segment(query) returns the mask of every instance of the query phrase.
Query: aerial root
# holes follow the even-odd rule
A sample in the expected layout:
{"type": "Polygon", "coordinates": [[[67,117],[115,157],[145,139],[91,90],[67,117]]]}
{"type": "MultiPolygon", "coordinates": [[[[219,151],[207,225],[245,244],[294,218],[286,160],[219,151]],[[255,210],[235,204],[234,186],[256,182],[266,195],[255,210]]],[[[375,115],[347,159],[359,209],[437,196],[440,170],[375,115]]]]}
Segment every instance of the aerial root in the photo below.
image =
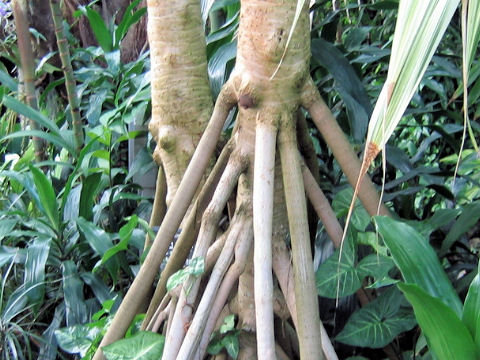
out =
{"type": "Polygon", "coordinates": [[[209,163],[230,110],[235,104],[235,99],[231,85],[227,82],[219,95],[211,118],[181,182],[170,207],[167,212],[153,244],[145,260],[116,313],[113,320],[94,355],[93,360],[105,359],[101,348],[123,337],[135,316],[139,311],[142,303],[151,289],[155,277],[168,249],[169,245],[173,238],[193,198],[197,188],[209,163]]]}
{"type": "Polygon", "coordinates": [[[165,269],[161,272],[159,280],[152,298],[143,323],[141,328],[145,329],[166,293],[166,284],[169,277],[183,266],[188,256],[198,234],[200,219],[209,201],[211,200],[212,194],[217,185],[229,159],[233,148],[233,142],[229,141],[222,151],[189,213],[181,233],[166,264],[165,269]]]}
{"type": "Polygon", "coordinates": [[[252,220],[247,220],[244,226],[243,232],[241,233],[236,245],[235,252],[235,260],[228,270],[219,288],[211,308],[200,343],[198,352],[199,356],[195,358],[203,358],[210,340],[210,336],[214,329],[218,319],[238,278],[243,273],[248,257],[253,239],[253,229],[252,220]]]}
{"type": "Polygon", "coordinates": [[[221,253],[213,269],[196,311],[195,315],[189,327],[177,357],[178,360],[186,360],[191,358],[197,351],[200,342],[213,304],[217,295],[219,287],[226,272],[232,260],[236,244],[249,221],[243,217],[242,214],[236,214],[232,220],[228,235],[221,253]]]}
{"type": "Polygon", "coordinates": [[[323,359],[321,340],[321,325],[318,308],[318,302],[314,274],[306,209],[306,201],[303,181],[299,181],[302,177],[300,159],[295,131],[291,119],[286,119],[279,131],[278,145],[280,154],[288,219],[291,241],[296,310],[297,314],[297,330],[300,343],[300,357],[304,360],[314,360],[323,359]]]}
{"type": "MultiPolygon", "coordinates": [[[[323,101],[311,77],[305,83],[303,91],[301,95],[302,99],[302,105],[310,114],[314,123],[334,155],[352,187],[355,189],[361,169],[361,163],[351,146],[344,133],[338,124],[327,105],[323,101]]],[[[389,216],[390,212],[381,202],[379,195],[369,177],[366,175],[360,184],[359,197],[368,213],[373,216],[377,214],[389,216]]]]}
{"type": "MultiPolygon", "coordinates": [[[[231,156],[223,174],[222,175],[211,201],[207,207],[202,217],[202,221],[200,231],[192,257],[194,258],[206,256],[209,247],[216,237],[219,221],[227,202],[237,183],[239,176],[244,170],[247,164],[246,160],[238,153],[234,152],[231,156]]],[[[173,319],[171,319],[171,327],[169,335],[166,339],[165,348],[163,355],[163,360],[176,359],[192,316],[193,311],[192,306],[195,302],[200,285],[200,278],[189,277],[185,280],[175,312],[173,319]]]]}
{"type": "Polygon", "coordinates": [[[257,353],[266,359],[276,359],[275,350],[273,304],[272,252],[272,226],[275,155],[277,129],[273,125],[263,122],[259,123],[257,118],[255,145],[254,179],[253,192],[254,263],[254,290],[257,345],[257,353]]]}

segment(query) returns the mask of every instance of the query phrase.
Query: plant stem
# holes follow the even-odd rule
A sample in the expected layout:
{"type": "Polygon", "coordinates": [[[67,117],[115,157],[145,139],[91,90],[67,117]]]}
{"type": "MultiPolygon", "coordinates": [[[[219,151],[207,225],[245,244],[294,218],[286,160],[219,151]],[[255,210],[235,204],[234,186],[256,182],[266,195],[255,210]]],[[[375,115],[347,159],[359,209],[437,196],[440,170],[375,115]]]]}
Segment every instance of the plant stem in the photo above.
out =
{"type": "MultiPolygon", "coordinates": [[[[17,35],[18,47],[22,69],[26,102],[32,109],[38,109],[35,85],[35,70],[34,57],[30,37],[29,27],[25,0],[12,0],[12,7],[17,35]]],[[[40,138],[33,136],[32,138],[36,162],[40,162],[44,160],[45,156],[44,141],[40,138]]],[[[30,119],[30,126],[32,130],[41,130],[40,126],[32,119],[30,119]]]]}
{"type": "Polygon", "coordinates": [[[70,54],[68,46],[68,41],[63,30],[63,19],[60,7],[60,0],[50,0],[50,4],[59,53],[65,78],[65,85],[71,114],[74,137],[74,144],[77,157],[84,143],[83,126],[80,116],[79,101],[76,91],[76,84],[72,67],[70,54]]]}
{"type": "Polygon", "coordinates": [[[315,283],[312,257],[311,253],[309,233],[307,221],[305,192],[302,178],[299,154],[297,148],[296,132],[290,121],[286,121],[280,129],[278,145],[280,152],[289,226],[291,239],[295,294],[298,323],[297,330],[300,343],[300,356],[302,360],[318,360],[324,358],[322,351],[320,323],[317,294],[315,283]]]}
{"type": "Polygon", "coordinates": [[[275,359],[275,346],[273,312],[273,289],[272,266],[272,229],[275,151],[277,129],[271,124],[257,122],[255,144],[254,180],[253,191],[253,217],[254,239],[254,268],[255,272],[254,279],[255,308],[257,343],[257,354],[266,359],[275,359]]]}

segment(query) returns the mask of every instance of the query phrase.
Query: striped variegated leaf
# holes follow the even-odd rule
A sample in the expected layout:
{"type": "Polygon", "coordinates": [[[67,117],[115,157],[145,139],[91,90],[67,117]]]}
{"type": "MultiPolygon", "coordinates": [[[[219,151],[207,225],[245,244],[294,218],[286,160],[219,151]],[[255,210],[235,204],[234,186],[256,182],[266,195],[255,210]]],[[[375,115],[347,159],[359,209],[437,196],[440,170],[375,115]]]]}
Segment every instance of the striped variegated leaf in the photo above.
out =
{"type": "MultiPolygon", "coordinates": [[[[399,8],[387,78],[373,112],[370,122],[367,137],[367,144],[375,149],[373,157],[383,148],[402,117],[404,112],[417,88],[434,53],[454,13],[458,6],[459,0],[431,0],[427,1],[405,0],[400,0],[399,8]]],[[[368,160],[372,161],[372,157],[367,156],[368,160]]]]}

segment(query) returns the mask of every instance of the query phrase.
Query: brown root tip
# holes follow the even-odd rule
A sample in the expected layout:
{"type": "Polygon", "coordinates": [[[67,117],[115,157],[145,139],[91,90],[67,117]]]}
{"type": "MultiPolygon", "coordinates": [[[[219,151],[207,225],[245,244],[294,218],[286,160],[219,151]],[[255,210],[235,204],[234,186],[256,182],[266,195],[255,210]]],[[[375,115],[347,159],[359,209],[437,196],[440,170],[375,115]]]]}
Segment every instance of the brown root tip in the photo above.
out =
{"type": "Polygon", "coordinates": [[[255,106],[255,100],[250,95],[244,94],[242,96],[241,94],[238,100],[238,105],[246,109],[251,108],[255,106]]]}
{"type": "Polygon", "coordinates": [[[375,143],[369,142],[367,145],[365,152],[365,156],[363,160],[362,169],[362,176],[366,174],[367,171],[369,166],[373,161],[376,157],[380,151],[380,149],[375,143]]]}

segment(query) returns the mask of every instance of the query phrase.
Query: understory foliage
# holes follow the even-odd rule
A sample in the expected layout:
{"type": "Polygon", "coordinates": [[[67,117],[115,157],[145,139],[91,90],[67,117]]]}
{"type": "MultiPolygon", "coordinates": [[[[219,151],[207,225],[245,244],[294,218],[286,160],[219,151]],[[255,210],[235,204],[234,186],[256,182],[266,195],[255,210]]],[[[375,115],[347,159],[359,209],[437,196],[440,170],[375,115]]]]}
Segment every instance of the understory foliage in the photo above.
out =
{"type": "MultiPolygon", "coordinates": [[[[147,225],[153,203],[133,181],[155,167],[151,155],[154,144],[146,130],[135,130],[147,123],[151,115],[148,48],[134,62],[121,63],[120,44],[130,27],[145,16],[145,9],[137,8],[139,1],[134,1],[117,22],[103,22],[98,1],[77,10],[76,19],[86,16],[99,45],[82,49],[70,29],[76,24],[62,23],[69,45],[83,127],[84,147],[76,153],[64,77],[56,50],[35,61],[35,81],[39,109],[25,105],[19,54],[10,2],[0,3],[0,167],[0,359],[91,359],[114,314],[146,255],[143,247],[147,234],[154,238],[154,230],[147,225]],[[46,155],[43,162],[36,162],[31,136],[44,139],[46,155]],[[144,139],[141,149],[128,164],[128,141],[144,139]],[[29,128],[27,118],[41,124],[41,131],[29,128]]],[[[475,359],[480,352],[480,282],[477,268],[480,245],[480,155],[471,136],[462,147],[463,101],[461,21],[460,11],[454,16],[396,132],[386,146],[384,166],[378,158],[369,173],[395,218],[371,217],[357,199],[343,248],[335,250],[321,222],[311,229],[320,316],[340,358],[475,359]],[[355,294],[363,291],[371,302],[360,307],[355,294]]],[[[396,0],[362,1],[318,1],[311,6],[311,77],[357,153],[361,155],[372,110],[386,79],[398,5],[396,0]]],[[[212,2],[202,1],[210,86],[215,99],[235,64],[240,4],[239,0],[219,0],[212,2]]],[[[320,173],[319,184],[343,225],[354,193],[327,145],[307,116],[308,127],[320,173]]],[[[107,359],[159,359],[166,339],[160,334],[139,330],[144,314],[137,315],[124,339],[103,348],[107,359]]],[[[213,334],[207,352],[237,358],[240,333],[235,316],[226,316],[213,334]]],[[[480,62],[477,55],[472,62],[468,84],[468,112],[474,137],[480,130],[480,62]]],[[[196,258],[169,279],[168,291],[185,281],[188,276],[200,276],[204,271],[204,258],[196,258]]],[[[233,110],[224,127],[223,138],[228,141],[236,123],[233,110]]],[[[44,41],[43,35],[30,28],[33,43],[44,41]]]]}

